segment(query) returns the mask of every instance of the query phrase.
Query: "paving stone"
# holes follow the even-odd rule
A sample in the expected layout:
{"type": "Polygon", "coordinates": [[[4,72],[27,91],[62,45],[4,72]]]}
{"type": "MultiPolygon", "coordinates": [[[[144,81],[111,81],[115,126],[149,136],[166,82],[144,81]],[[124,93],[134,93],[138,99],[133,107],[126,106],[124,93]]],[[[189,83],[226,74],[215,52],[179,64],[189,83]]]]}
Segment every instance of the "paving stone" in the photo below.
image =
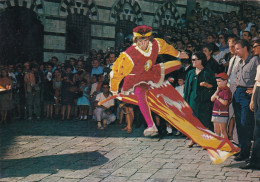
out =
{"type": "Polygon", "coordinates": [[[171,182],[172,180],[171,179],[163,178],[156,178],[154,179],[149,179],[145,182],[171,182]]]}
{"type": "Polygon", "coordinates": [[[197,170],[181,170],[177,175],[177,176],[190,177],[196,177],[196,175],[197,175],[199,171],[197,170]]]}
{"type": "Polygon", "coordinates": [[[146,180],[154,174],[152,173],[140,173],[139,172],[135,173],[135,174],[131,176],[129,180],[146,180]]]}
{"type": "Polygon", "coordinates": [[[248,175],[246,176],[253,178],[260,178],[260,171],[258,170],[253,170],[252,173],[248,173],[248,175]]]}
{"type": "Polygon", "coordinates": [[[78,182],[80,180],[78,179],[72,179],[66,178],[62,178],[57,182],[78,182]]]}
{"type": "Polygon", "coordinates": [[[122,168],[121,168],[117,170],[113,173],[112,172],[112,176],[122,176],[129,177],[133,175],[137,170],[137,169],[122,168]]]}
{"type": "Polygon", "coordinates": [[[39,181],[42,182],[56,182],[60,180],[60,177],[58,177],[50,175],[51,176],[48,176],[44,178],[41,180],[39,181]]]}
{"type": "Polygon", "coordinates": [[[21,180],[19,181],[29,182],[38,181],[50,175],[51,174],[32,174],[30,175],[25,178],[24,178],[21,180]]]}
{"type": "Polygon", "coordinates": [[[85,177],[87,178],[84,178],[78,181],[81,182],[98,182],[102,181],[102,178],[89,177],[85,177]]]}
{"type": "Polygon", "coordinates": [[[176,169],[162,169],[158,170],[153,176],[150,177],[153,178],[160,178],[169,179],[173,179],[175,175],[180,171],[176,169]]]}
{"type": "Polygon", "coordinates": [[[109,176],[109,177],[102,180],[100,181],[103,182],[127,182],[128,180],[128,178],[127,177],[113,176],[109,176]]]}

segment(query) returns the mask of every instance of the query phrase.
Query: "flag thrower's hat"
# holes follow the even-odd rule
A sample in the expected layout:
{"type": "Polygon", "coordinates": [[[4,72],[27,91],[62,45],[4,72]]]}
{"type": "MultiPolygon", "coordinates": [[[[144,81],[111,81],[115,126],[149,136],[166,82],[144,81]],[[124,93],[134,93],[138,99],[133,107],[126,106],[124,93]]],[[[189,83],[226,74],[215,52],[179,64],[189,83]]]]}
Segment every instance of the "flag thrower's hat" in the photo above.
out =
{"type": "Polygon", "coordinates": [[[141,37],[139,38],[144,37],[142,38],[148,37],[152,35],[152,28],[148,26],[144,25],[140,25],[142,26],[138,26],[133,29],[133,37],[134,35],[133,39],[137,38],[141,37]]]}

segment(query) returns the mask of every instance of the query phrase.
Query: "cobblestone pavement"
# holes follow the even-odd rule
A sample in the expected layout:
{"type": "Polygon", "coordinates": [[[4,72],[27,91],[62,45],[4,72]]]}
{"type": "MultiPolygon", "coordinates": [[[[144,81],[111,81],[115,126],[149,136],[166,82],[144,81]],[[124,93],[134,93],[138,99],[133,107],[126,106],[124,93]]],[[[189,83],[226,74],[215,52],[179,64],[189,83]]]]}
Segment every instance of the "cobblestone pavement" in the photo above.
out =
{"type": "Polygon", "coordinates": [[[145,181],[149,182],[188,181],[208,181],[212,182],[229,181],[260,181],[260,171],[250,170],[242,170],[238,167],[244,163],[233,162],[233,157],[231,157],[221,165],[215,165],[210,162],[207,152],[198,147],[188,148],[186,146],[189,141],[182,137],[167,136],[162,139],[154,138],[147,138],[142,135],[143,128],[135,129],[132,134],[127,134],[120,130],[122,126],[114,124],[102,131],[97,130],[94,121],[60,121],[56,120],[28,121],[25,120],[21,121],[12,121],[6,124],[2,124],[0,127],[1,136],[0,181],[32,181],[53,182],[58,181],[67,182],[81,182],[85,181],[92,182],[100,181],[105,182],[121,182],[125,181],[140,182],[145,181]]]}

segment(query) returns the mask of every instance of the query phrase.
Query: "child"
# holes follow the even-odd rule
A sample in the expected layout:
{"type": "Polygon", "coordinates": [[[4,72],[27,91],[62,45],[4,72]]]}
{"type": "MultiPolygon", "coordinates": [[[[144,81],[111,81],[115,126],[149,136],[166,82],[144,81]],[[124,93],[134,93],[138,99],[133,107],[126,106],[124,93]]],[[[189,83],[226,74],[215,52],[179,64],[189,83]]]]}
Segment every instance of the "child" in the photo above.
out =
{"type": "Polygon", "coordinates": [[[83,95],[77,99],[77,106],[79,106],[80,114],[80,118],[78,119],[83,120],[87,120],[87,115],[88,109],[90,105],[89,96],[89,87],[87,85],[86,81],[82,80],[80,83],[80,91],[84,92],[83,93],[83,95]]]}
{"type": "MultiPolygon", "coordinates": [[[[175,87],[175,88],[182,97],[184,97],[184,93],[185,79],[184,75],[179,75],[177,81],[178,82],[178,86],[175,87]]],[[[165,125],[167,125],[167,130],[168,132],[172,130],[170,130],[168,128],[172,126],[168,123],[165,125]]],[[[176,134],[174,135],[178,136],[181,135],[180,131],[177,130],[176,134]]]]}
{"type": "Polygon", "coordinates": [[[227,86],[228,79],[228,75],[225,73],[219,73],[216,77],[217,84],[218,86],[216,92],[212,95],[211,100],[214,104],[212,114],[212,121],[214,124],[214,131],[217,135],[222,136],[223,136],[226,138],[228,138],[227,131],[226,126],[227,128],[227,123],[229,115],[228,109],[230,104],[232,100],[232,94],[231,90],[227,86]]]}

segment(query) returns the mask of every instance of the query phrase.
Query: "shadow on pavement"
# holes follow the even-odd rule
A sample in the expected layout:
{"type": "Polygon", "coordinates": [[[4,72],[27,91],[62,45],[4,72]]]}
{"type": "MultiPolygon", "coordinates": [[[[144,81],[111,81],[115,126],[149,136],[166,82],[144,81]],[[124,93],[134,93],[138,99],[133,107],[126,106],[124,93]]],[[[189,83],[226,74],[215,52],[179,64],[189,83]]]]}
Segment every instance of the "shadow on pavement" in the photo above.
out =
{"type": "Polygon", "coordinates": [[[1,170],[0,176],[1,178],[12,177],[24,177],[28,176],[32,174],[42,174],[51,173],[55,174],[59,170],[64,169],[77,170],[81,170],[90,168],[90,167],[102,165],[109,160],[98,152],[84,152],[82,153],[64,154],[60,155],[56,155],[36,157],[27,158],[19,159],[12,159],[0,160],[0,167],[1,165],[0,172],[1,170]]]}

